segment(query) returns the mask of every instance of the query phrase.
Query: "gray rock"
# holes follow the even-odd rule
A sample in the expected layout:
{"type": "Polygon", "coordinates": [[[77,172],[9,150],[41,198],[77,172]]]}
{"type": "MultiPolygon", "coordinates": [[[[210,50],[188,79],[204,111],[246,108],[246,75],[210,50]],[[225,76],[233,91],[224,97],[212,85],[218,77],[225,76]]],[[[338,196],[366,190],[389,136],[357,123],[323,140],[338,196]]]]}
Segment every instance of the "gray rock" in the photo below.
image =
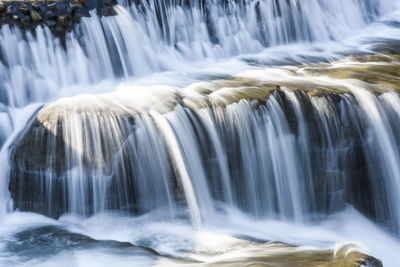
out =
{"type": "Polygon", "coordinates": [[[96,8],[98,16],[112,16],[116,14],[112,6],[116,4],[117,0],[91,0],[87,1],[81,0],[59,0],[55,1],[23,0],[11,0],[9,1],[0,1],[0,29],[3,25],[8,24],[12,27],[19,27],[24,34],[27,31],[33,30],[39,25],[46,25],[55,36],[64,40],[65,34],[66,33],[73,30],[73,25],[79,23],[80,23],[82,17],[90,16],[89,11],[96,8]]]}
{"type": "Polygon", "coordinates": [[[70,21],[71,21],[71,17],[69,15],[65,14],[61,15],[59,18],[59,23],[62,25],[60,26],[67,27],[70,21]]]}
{"type": "Polygon", "coordinates": [[[29,14],[29,9],[27,5],[22,5],[19,7],[19,11],[23,12],[22,13],[26,15],[29,14]]]}
{"type": "Polygon", "coordinates": [[[4,2],[0,2],[0,12],[4,12],[6,9],[6,4],[5,6],[4,2]]]}
{"type": "Polygon", "coordinates": [[[31,10],[31,14],[30,12],[31,17],[34,22],[38,22],[42,20],[42,16],[36,11],[35,10],[31,10]]]}

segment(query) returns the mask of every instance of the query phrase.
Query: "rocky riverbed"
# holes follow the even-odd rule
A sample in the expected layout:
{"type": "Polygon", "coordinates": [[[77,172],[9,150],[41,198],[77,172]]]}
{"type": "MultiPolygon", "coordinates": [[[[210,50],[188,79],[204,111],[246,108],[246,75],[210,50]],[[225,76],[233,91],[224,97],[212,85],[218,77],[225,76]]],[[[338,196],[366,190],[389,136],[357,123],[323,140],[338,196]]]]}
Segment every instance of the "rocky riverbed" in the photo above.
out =
{"type": "Polygon", "coordinates": [[[14,0],[16,1],[0,1],[0,28],[7,24],[11,27],[18,27],[24,32],[28,30],[32,30],[41,25],[46,25],[55,36],[61,37],[65,35],[65,33],[71,31],[76,23],[79,23],[83,17],[89,16],[91,11],[95,12],[100,16],[105,16],[116,15],[112,5],[116,5],[116,0],[91,0],[87,1],[81,0],[54,0],[42,1],[38,0],[22,1],[14,0]]]}

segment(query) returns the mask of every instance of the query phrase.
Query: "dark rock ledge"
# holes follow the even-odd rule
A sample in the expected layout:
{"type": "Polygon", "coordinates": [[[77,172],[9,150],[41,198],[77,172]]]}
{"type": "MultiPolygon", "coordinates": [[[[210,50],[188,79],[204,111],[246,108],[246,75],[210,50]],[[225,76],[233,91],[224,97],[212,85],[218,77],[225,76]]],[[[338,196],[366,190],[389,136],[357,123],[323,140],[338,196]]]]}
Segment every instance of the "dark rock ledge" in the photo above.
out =
{"type": "Polygon", "coordinates": [[[46,25],[56,37],[61,37],[65,36],[65,33],[71,31],[74,25],[80,22],[82,17],[86,17],[89,16],[89,11],[95,10],[99,16],[105,16],[116,15],[112,5],[116,4],[116,0],[13,0],[9,1],[0,1],[0,28],[7,24],[11,27],[19,27],[23,33],[33,29],[40,25],[46,25]]]}

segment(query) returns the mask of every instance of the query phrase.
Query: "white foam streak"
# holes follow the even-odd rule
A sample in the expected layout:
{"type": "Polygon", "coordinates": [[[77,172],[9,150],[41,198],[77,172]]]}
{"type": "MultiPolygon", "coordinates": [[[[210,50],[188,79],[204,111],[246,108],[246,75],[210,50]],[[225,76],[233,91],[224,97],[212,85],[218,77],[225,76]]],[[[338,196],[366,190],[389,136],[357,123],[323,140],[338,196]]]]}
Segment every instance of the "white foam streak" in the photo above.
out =
{"type": "Polygon", "coordinates": [[[162,116],[155,112],[149,114],[151,114],[160,129],[166,140],[173,161],[178,171],[181,180],[189,210],[190,218],[192,222],[195,227],[201,227],[202,221],[199,205],[192,183],[191,177],[190,177],[177,139],[168,121],[162,116]]]}

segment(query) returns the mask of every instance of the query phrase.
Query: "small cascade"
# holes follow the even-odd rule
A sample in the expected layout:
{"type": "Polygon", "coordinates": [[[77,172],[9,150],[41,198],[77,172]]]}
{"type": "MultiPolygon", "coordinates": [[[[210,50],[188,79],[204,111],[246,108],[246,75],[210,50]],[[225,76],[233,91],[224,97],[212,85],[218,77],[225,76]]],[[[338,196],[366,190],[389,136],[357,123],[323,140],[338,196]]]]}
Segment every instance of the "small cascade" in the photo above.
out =
{"type": "Polygon", "coordinates": [[[54,99],[60,94],[71,95],[69,87],[78,84],[82,87],[105,80],[112,80],[122,78],[138,77],[156,72],[177,70],[191,62],[202,60],[218,60],[242,54],[259,52],[266,47],[292,43],[340,40],[370,23],[378,16],[392,9],[396,4],[391,0],[345,0],[335,1],[327,0],[311,1],[264,0],[234,1],[152,1],[145,0],[128,2],[115,7],[117,15],[109,17],[98,17],[93,13],[90,18],[84,18],[74,31],[66,35],[65,44],[53,37],[49,29],[38,27],[34,33],[23,34],[16,28],[5,26],[0,30],[0,78],[3,82],[0,86],[0,102],[8,105],[21,107],[33,102],[44,102],[54,99]]]}
{"type": "MultiPolygon", "coordinates": [[[[375,176],[373,180],[373,185],[379,184],[378,177],[385,179],[384,187],[384,193],[387,197],[387,203],[399,203],[400,183],[400,170],[397,163],[400,159],[399,143],[392,127],[398,123],[397,118],[389,114],[397,113],[393,109],[394,107],[385,103],[387,99],[398,102],[398,96],[393,93],[388,93],[381,102],[371,93],[356,87],[352,91],[366,114],[366,120],[369,130],[366,137],[369,142],[365,143],[368,152],[367,157],[374,165],[369,165],[369,172],[372,173],[371,176],[375,176]],[[390,111],[385,110],[385,104],[390,111]],[[388,118],[392,117],[392,122],[388,118]]],[[[389,205],[388,214],[393,221],[392,224],[398,232],[400,228],[399,222],[400,214],[400,208],[396,205],[389,205]]]]}
{"type": "Polygon", "coordinates": [[[105,253],[111,263],[128,251],[133,263],[162,264],[175,260],[181,264],[204,263],[230,262],[232,251],[246,251],[238,259],[257,254],[255,260],[265,259],[264,248],[284,248],[306,256],[301,248],[271,243],[277,241],[297,246],[308,245],[330,250],[335,243],[338,250],[319,252],[339,262],[351,254],[357,264],[367,259],[358,246],[336,243],[346,240],[359,240],[371,246],[371,255],[392,262],[399,244],[400,228],[400,93],[400,48],[400,0],[120,0],[106,16],[91,13],[58,37],[45,25],[26,32],[10,25],[2,25],[0,33],[0,265],[15,266],[14,262],[35,266],[43,264],[33,256],[43,242],[59,240],[57,256],[64,262],[70,252],[95,250],[93,262],[99,261],[96,253],[105,253]]]}
{"type": "MultiPolygon", "coordinates": [[[[152,116],[163,134],[168,144],[168,148],[170,151],[171,157],[177,170],[180,179],[187,203],[191,221],[195,227],[199,227],[201,224],[201,215],[199,207],[198,199],[196,197],[193,185],[180,148],[176,137],[168,121],[164,117],[157,113],[153,113],[152,116]]],[[[205,191],[206,195],[209,192],[205,191]]]]}
{"type": "Polygon", "coordinates": [[[182,102],[165,113],[144,110],[139,113],[103,113],[93,110],[74,112],[55,111],[42,110],[30,126],[13,145],[10,188],[16,207],[22,210],[31,210],[55,217],[70,212],[87,216],[108,210],[119,210],[124,213],[139,214],[157,209],[167,209],[170,218],[187,211],[193,224],[199,226],[203,220],[211,218],[221,204],[238,208],[256,218],[271,218],[302,222],[318,219],[352,205],[369,217],[399,233],[398,207],[394,204],[399,192],[396,159],[399,147],[394,128],[400,118],[392,101],[400,101],[398,94],[390,93],[376,96],[360,88],[353,95],[332,93],[321,96],[312,96],[300,91],[276,90],[266,101],[244,100],[223,106],[194,109],[186,107],[182,102]]]}

